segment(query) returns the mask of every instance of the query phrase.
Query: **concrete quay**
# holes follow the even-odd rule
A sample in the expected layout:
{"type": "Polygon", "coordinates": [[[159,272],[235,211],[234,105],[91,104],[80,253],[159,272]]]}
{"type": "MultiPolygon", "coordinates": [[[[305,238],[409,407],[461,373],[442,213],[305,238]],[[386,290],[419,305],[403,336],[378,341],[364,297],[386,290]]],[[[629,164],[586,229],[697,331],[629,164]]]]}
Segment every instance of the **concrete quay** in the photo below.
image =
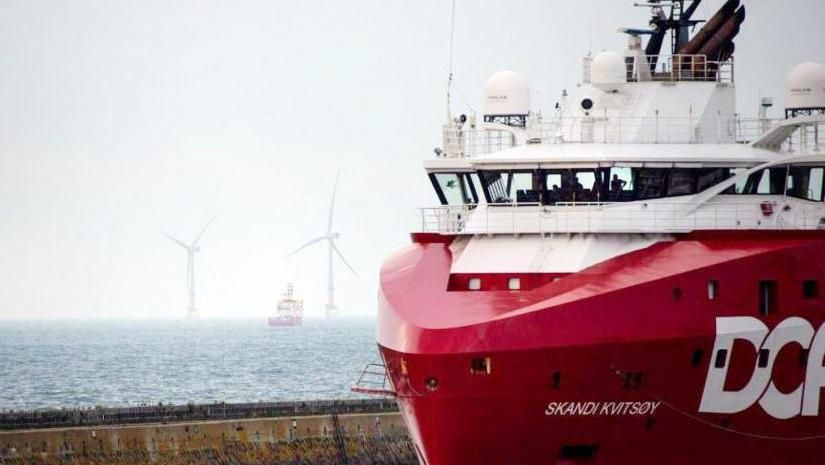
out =
{"type": "MultiPolygon", "coordinates": [[[[110,463],[127,465],[148,463],[159,464],[212,464],[227,463],[255,465],[260,464],[417,464],[414,451],[399,413],[394,411],[394,402],[385,400],[383,405],[376,403],[343,406],[340,402],[334,402],[334,410],[310,415],[261,416],[246,418],[208,419],[189,419],[178,421],[149,422],[126,424],[112,424],[102,414],[96,417],[99,424],[82,426],[40,427],[0,431],[0,465],[43,464],[87,464],[110,463]],[[363,412],[338,413],[346,408],[353,410],[357,408],[374,410],[363,412]]],[[[318,404],[294,403],[292,413],[309,409],[320,410],[318,404]]],[[[154,418],[162,410],[154,410],[142,418],[154,418]]],[[[245,410],[227,406],[226,412],[245,410]]],[[[195,414],[196,409],[190,409],[194,418],[205,413],[195,414]]],[[[53,417],[46,415],[49,423],[54,421],[53,417]]]]}

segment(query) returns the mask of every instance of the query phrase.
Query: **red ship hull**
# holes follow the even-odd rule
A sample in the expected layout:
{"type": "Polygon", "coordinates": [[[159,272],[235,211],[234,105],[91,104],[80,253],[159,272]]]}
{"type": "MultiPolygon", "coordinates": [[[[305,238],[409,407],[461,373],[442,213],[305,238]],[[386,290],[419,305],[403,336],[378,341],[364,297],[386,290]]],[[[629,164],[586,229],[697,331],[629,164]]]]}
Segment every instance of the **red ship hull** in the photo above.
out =
{"type": "Polygon", "coordinates": [[[288,327],[295,326],[302,326],[302,317],[289,318],[281,317],[269,317],[268,322],[269,326],[284,326],[288,327]]]}
{"type": "MultiPolygon", "coordinates": [[[[825,320],[824,297],[802,292],[806,281],[825,280],[825,236],[821,233],[713,233],[688,235],[612,259],[553,282],[534,276],[535,288],[518,291],[494,290],[454,291],[448,238],[425,237],[387,260],[382,268],[378,342],[422,464],[491,464],[821,464],[820,450],[825,446],[825,422],[820,414],[824,403],[815,379],[823,359],[807,364],[808,347],[790,342],[769,357],[768,376],[781,396],[804,388],[806,405],[814,398],[816,415],[798,413],[813,406],[796,404],[797,414],[781,420],[765,412],[764,396],[743,410],[724,414],[702,411],[704,393],[717,356],[718,318],[749,317],[772,329],[794,316],[819,329],[825,320]],[[768,312],[761,308],[760,282],[775,282],[775,294],[768,312]],[[709,280],[718,283],[712,300],[708,293],[709,280]]],[[[763,362],[756,349],[736,341],[725,369],[724,391],[743,391],[763,362]]],[[[484,276],[487,289],[496,289],[506,277],[484,276]]]]}

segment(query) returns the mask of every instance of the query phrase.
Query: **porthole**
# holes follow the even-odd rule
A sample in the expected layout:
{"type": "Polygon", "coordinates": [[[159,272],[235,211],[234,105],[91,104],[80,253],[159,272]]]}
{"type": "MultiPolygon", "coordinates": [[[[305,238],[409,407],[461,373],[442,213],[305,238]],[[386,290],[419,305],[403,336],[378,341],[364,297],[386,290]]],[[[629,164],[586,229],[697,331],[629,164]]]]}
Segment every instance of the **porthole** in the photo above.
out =
{"type": "Polygon", "coordinates": [[[814,280],[803,280],[802,292],[805,299],[814,299],[819,297],[818,281],[814,280]]]}
{"type": "Polygon", "coordinates": [[[481,288],[481,278],[470,278],[468,281],[468,289],[471,290],[480,290],[481,288]]]}
{"type": "Polygon", "coordinates": [[[682,292],[681,288],[677,287],[674,287],[672,291],[672,296],[673,300],[678,301],[680,300],[682,296],[682,292]]]}
{"type": "Polygon", "coordinates": [[[701,364],[703,356],[703,351],[699,349],[696,349],[693,353],[691,360],[691,365],[695,367],[697,367],[701,364]]]}
{"type": "Polygon", "coordinates": [[[519,290],[521,287],[521,283],[520,278],[515,277],[517,278],[509,278],[508,281],[508,289],[511,290],[519,290]]]}

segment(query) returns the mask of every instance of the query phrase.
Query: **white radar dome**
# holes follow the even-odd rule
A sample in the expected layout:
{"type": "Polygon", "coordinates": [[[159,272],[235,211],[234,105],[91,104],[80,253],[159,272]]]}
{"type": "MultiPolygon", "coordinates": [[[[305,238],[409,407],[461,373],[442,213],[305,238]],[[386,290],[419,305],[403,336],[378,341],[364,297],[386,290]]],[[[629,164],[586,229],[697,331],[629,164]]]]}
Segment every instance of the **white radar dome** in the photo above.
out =
{"type": "Polygon", "coordinates": [[[592,84],[609,84],[626,83],[627,67],[624,57],[617,53],[610,51],[605,51],[598,54],[592,59],[590,71],[590,79],[592,84]]]}
{"type": "Polygon", "coordinates": [[[786,78],[786,98],[785,107],[788,109],[812,109],[825,108],[825,66],[817,63],[809,62],[795,66],[789,73],[786,78]]]}
{"type": "Polygon", "coordinates": [[[484,86],[484,104],[483,111],[485,115],[528,115],[530,107],[530,93],[529,86],[525,78],[516,72],[510,71],[501,71],[492,75],[486,82],[484,86]]]}

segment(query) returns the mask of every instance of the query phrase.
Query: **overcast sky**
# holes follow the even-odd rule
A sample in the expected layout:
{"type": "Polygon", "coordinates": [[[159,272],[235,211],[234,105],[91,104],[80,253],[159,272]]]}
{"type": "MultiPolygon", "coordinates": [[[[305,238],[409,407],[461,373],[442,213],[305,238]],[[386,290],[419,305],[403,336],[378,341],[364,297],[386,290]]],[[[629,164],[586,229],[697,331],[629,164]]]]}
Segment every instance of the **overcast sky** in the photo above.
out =
{"type": "MultiPolygon", "coordinates": [[[[408,243],[418,207],[437,202],[420,166],[440,142],[449,51],[450,2],[446,0],[392,1],[337,1],[75,0],[71,1],[1,0],[0,5],[0,318],[183,318],[186,312],[185,252],[158,233],[160,229],[189,242],[212,215],[218,218],[203,239],[197,265],[198,304],[206,317],[264,317],[273,311],[280,290],[292,279],[305,297],[308,316],[322,315],[326,282],[325,250],[320,244],[285,262],[285,254],[323,232],[335,173],[342,172],[335,217],[340,249],[360,274],[358,280],[337,262],[338,300],[344,315],[375,315],[379,264],[387,254],[408,243]]],[[[483,81],[500,68],[520,71],[531,83],[535,108],[550,109],[563,88],[573,89],[581,76],[580,58],[590,49],[623,51],[627,39],[614,31],[621,26],[645,26],[649,13],[624,0],[457,1],[454,70],[459,91],[455,111],[480,107],[483,81]]],[[[760,95],[773,95],[781,107],[784,73],[801,61],[825,61],[825,3],[820,0],[745,0],[749,15],[737,41],[736,70],[740,112],[754,115],[760,95]]],[[[716,11],[722,0],[706,0],[698,15],[704,18],[716,11]]]]}

